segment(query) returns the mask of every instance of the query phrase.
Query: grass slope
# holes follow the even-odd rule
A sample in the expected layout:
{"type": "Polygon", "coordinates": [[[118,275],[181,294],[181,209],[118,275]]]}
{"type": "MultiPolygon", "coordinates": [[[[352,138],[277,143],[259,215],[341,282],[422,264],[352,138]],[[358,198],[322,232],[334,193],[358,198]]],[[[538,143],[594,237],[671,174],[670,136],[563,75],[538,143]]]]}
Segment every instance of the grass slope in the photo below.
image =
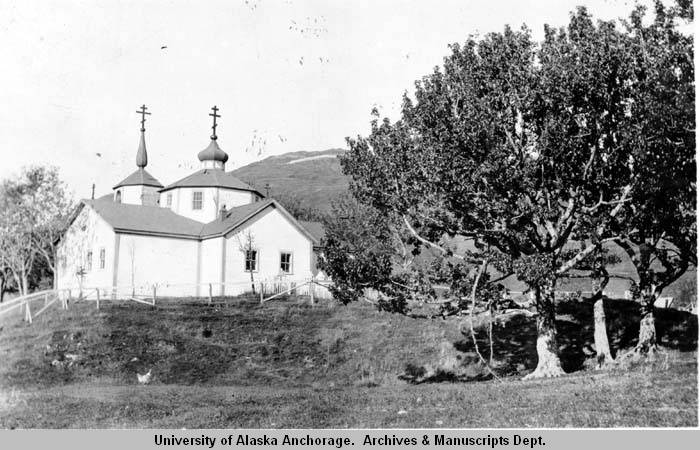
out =
{"type": "Polygon", "coordinates": [[[274,197],[276,193],[291,193],[296,195],[308,205],[317,209],[328,211],[332,200],[339,195],[347,192],[348,184],[347,178],[343,175],[336,156],[343,153],[343,149],[330,149],[330,150],[310,152],[304,151],[288,153],[267,158],[232,171],[235,176],[253,185],[264,194],[266,184],[270,184],[270,194],[274,197]]]}
{"type": "MultiPolygon", "coordinates": [[[[564,303],[559,316],[565,367],[572,373],[560,379],[524,382],[519,377],[534,367],[535,320],[519,316],[495,328],[495,359],[504,383],[486,380],[486,372],[479,364],[470,339],[460,331],[464,324],[457,318],[445,320],[418,319],[378,312],[366,303],[347,306],[301,304],[295,299],[261,306],[253,300],[231,300],[211,306],[202,303],[166,301],[154,309],[141,304],[109,303],[98,311],[88,304],[73,304],[69,310],[53,310],[29,326],[16,316],[4,318],[0,330],[0,426],[7,428],[58,427],[403,427],[652,426],[697,426],[697,317],[672,310],[659,310],[658,332],[666,351],[653,363],[633,364],[603,372],[588,368],[592,336],[590,309],[585,303],[564,303]],[[419,383],[410,383],[406,368],[435,364],[446,341],[454,346],[460,366],[460,375],[439,375],[419,383]],[[151,368],[155,378],[149,386],[138,385],[135,372],[143,373],[151,368]]],[[[607,303],[612,347],[620,349],[634,344],[637,314],[633,304],[621,301],[607,303]]],[[[481,350],[486,353],[485,329],[477,328],[481,350]]]]}

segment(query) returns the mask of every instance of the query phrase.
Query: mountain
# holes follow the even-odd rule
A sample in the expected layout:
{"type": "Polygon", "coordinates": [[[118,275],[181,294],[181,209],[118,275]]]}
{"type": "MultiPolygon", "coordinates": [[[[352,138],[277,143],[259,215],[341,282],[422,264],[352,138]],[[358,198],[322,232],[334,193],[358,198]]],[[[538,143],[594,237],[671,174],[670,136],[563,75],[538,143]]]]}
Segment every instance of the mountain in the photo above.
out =
{"type": "Polygon", "coordinates": [[[348,179],[342,173],[337,156],[344,153],[344,149],[330,149],[323,151],[301,151],[272,156],[237,169],[231,172],[236,177],[248,183],[262,193],[266,193],[266,184],[269,185],[270,196],[294,196],[307,205],[323,211],[328,211],[333,199],[348,191],[348,179]]]}

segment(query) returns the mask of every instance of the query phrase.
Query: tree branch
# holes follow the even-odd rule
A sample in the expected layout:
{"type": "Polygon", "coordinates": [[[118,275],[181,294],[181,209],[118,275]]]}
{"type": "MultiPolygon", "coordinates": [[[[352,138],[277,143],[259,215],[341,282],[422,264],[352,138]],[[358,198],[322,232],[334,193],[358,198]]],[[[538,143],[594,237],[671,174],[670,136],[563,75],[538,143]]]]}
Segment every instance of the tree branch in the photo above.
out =
{"type": "Polygon", "coordinates": [[[442,253],[442,254],[454,256],[456,258],[469,262],[476,263],[480,261],[465,257],[462,255],[455,254],[449,251],[443,247],[419,235],[415,229],[411,226],[408,220],[405,215],[402,215],[403,220],[407,228],[412,235],[421,242],[429,247],[436,249],[442,253]]]}
{"type": "Polygon", "coordinates": [[[604,243],[609,242],[620,240],[620,236],[616,236],[600,240],[599,242],[591,244],[572,258],[563,264],[556,270],[556,274],[560,275],[566,272],[574,267],[580,262],[584,259],[595,250],[600,245],[604,243]]]}

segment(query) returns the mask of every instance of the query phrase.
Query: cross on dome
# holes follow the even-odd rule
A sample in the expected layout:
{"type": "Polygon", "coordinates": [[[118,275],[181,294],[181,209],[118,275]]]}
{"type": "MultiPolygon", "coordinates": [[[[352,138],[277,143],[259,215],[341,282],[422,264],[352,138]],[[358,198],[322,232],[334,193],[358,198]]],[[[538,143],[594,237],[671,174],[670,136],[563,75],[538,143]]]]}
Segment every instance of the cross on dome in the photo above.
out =
{"type": "Polygon", "coordinates": [[[146,111],[147,109],[144,103],[136,112],[141,115],[141,133],[136,159],[136,165],[141,169],[145,168],[148,161],[145,142],[145,125],[146,115],[151,115],[151,113],[146,111]]]}
{"type": "Polygon", "coordinates": [[[218,110],[219,110],[217,106],[215,105],[211,108],[213,112],[214,113],[210,113],[209,116],[213,117],[213,123],[212,128],[213,132],[211,138],[213,140],[217,140],[216,129],[217,126],[216,119],[221,117],[221,115],[217,114],[218,110]]]}
{"type": "Polygon", "coordinates": [[[217,141],[216,129],[217,125],[217,118],[222,117],[218,113],[219,109],[216,105],[211,108],[213,112],[209,114],[213,119],[211,140],[209,146],[198,154],[198,158],[203,164],[204,168],[224,169],[226,161],[228,160],[228,156],[224,151],[219,148],[217,141]]]}
{"type": "Polygon", "coordinates": [[[146,112],[147,108],[144,103],[137,112],[136,110],[136,112],[142,116],[141,121],[141,131],[144,132],[145,130],[145,116],[147,115],[151,115],[151,113],[150,112],[146,112]]]}

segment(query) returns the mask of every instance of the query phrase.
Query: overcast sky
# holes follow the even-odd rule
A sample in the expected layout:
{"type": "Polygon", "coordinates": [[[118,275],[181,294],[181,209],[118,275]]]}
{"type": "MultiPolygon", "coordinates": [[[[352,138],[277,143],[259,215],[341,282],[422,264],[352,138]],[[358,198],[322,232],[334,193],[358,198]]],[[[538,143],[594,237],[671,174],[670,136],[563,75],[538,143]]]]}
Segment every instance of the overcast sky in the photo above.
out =
{"type": "Polygon", "coordinates": [[[449,43],[464,41],[469,34],[503,30],[505,23],[518,27],[525,22],[540,39],[544,23],[562,26],[575,5],[585,4],[598,19],[625,16],[633,3],[622,0],[535,1],[467,0],[444,1],[254,0],[205,1],[0,1],[0,177],[10,176],[29,164],[54,164],[78,197],[88,197],[93,181],[99,194],[111,192],[111,187],[134,170],[140,125],[136,109],[144,102],[152,113],[147,122],[148,171],[166,185],[200,167],[195,155],[209,144],[211,105],[220,107],[219,144],[229,155],[228,170],[274,154],[303,150],[312,151],[345,146],[345,137],[368,133],[371,107],[377,106],[382,114],[396,120],[401,94],[443,60],[449,43]]]}

